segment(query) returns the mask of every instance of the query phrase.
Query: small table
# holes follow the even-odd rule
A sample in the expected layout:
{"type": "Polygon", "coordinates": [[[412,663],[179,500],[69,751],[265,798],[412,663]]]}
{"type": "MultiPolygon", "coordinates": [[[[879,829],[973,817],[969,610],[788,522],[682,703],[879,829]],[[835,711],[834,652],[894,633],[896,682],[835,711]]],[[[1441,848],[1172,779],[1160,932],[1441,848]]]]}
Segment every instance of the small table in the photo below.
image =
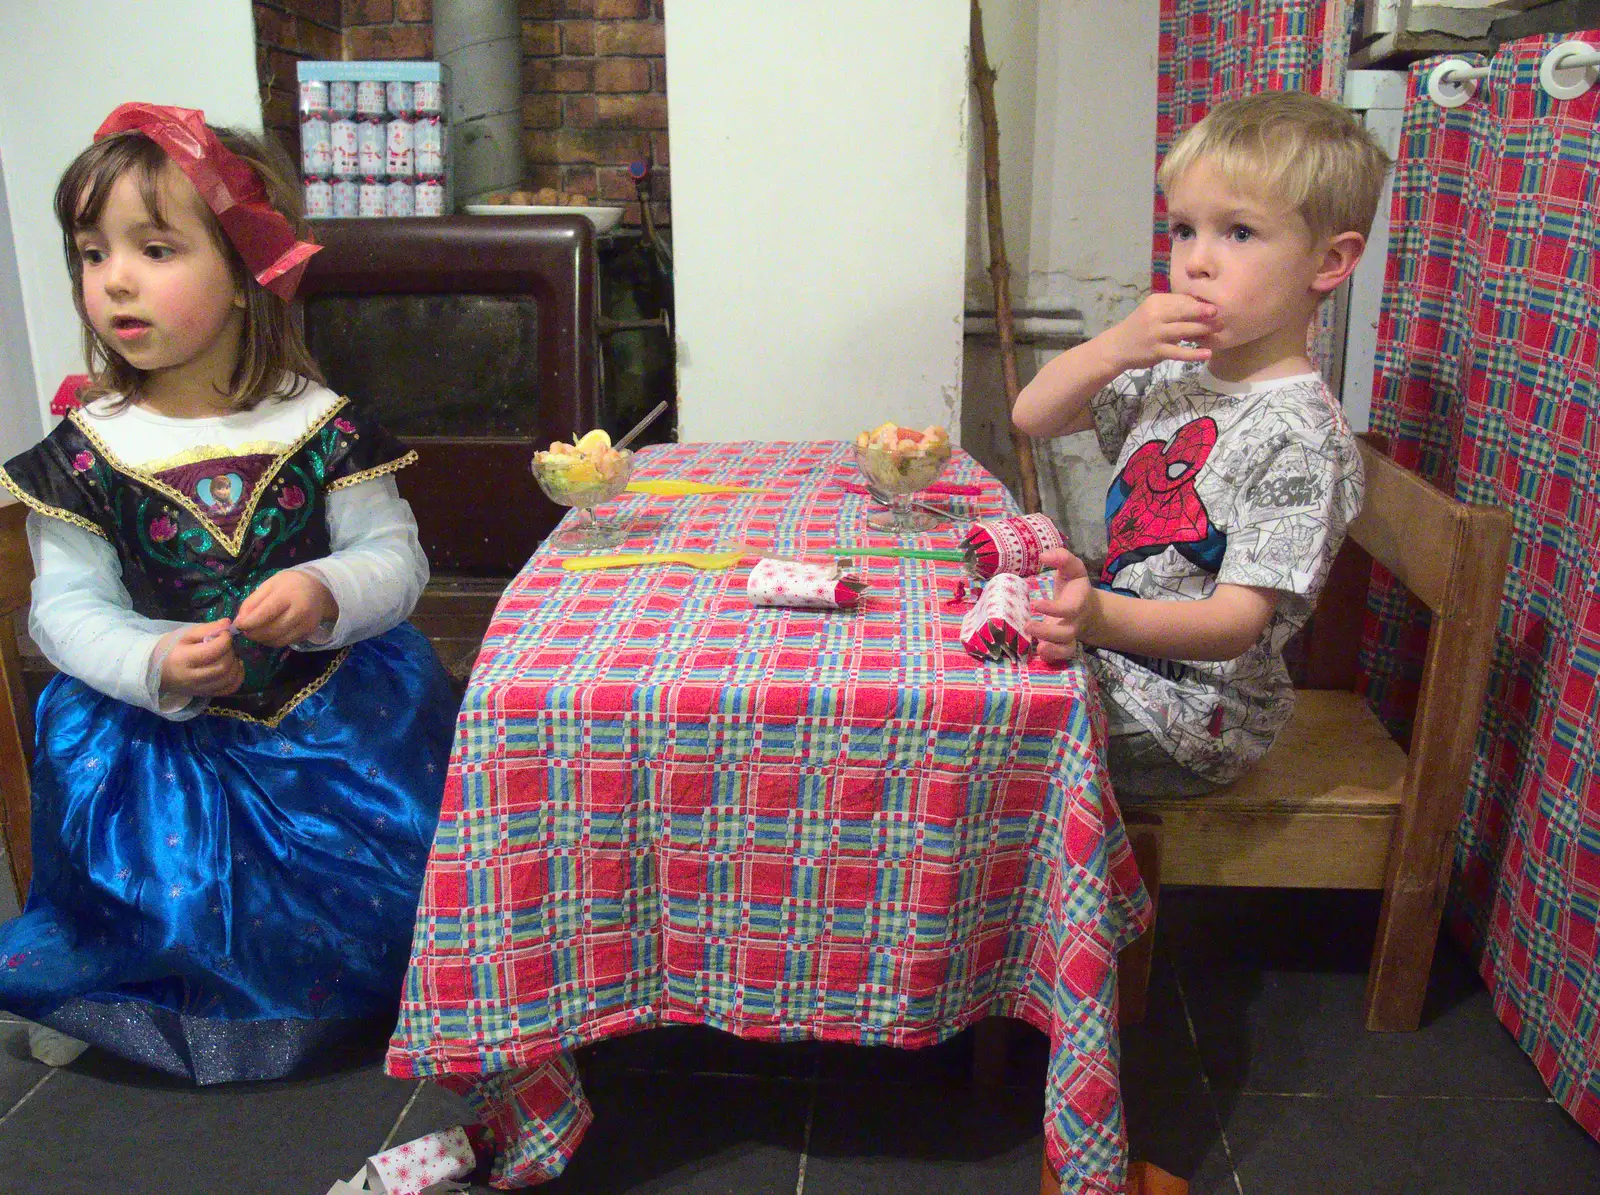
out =
{"type": "MultiPolygon", "coordinates": [[[[752,607],[745,594],[746,568],[707,573],[680,566],[569,573],[543,548],[506,589],[473,670],[461,712],[388,1069],[396,1077],[428,1076],[466,1095],[499,1140],[495,1183],[533,1182],[560,1173],[591,1118],[570,1053],[583,1044],[664,1024],[705,1024],[755,1041],[825,1040],[912,1048],[937,1044],[991,1014],[1020,1017],[1051,1037],[1045,1123],[1047,1159],[1073,1190],[1121,1193],[1126,1159],[1115,1017],[1116,951],[1147,927],[1151,912],[1103,771],[1100,723],[1082,666],[979,662],[959,643],[958,564],[862,558],[869,594],[854,612],[752,607]]],[[[609,510],[634,520],[625,550],[708,550],[747,542],[793,556],[821,546],[895,543],[864,526],[865,501],[838,484],[858,480],[847,444],[813,442],[668,445],[641,450],[634,475],[764,487],[774,492],[667,499],[630,495],[609,510]]],[[[1002,484],[958,450],[944,477],[983,486],[979,509],[997,515],[1017,510],[1002,484]]],[[[960,529],[947,526],[910,543],[952,547],[960,529]]]]}

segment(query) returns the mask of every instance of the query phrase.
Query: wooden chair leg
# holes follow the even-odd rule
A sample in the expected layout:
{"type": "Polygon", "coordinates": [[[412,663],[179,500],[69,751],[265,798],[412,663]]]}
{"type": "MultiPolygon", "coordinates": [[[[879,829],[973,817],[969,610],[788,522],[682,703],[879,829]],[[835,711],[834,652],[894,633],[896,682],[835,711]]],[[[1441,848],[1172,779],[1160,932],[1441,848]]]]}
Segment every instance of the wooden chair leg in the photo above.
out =
{"type": "Polygon", "coordinates": [[[1152,815],[1131,813],[1125,816],[1125,823],[1134,857],[1152,903],[1153,911],[1151,925],[1145,932],[1122,950],[1118,956],[1119,1025],[1141,1024],[1146,1014],[1149,977],[1152,965],[1156,927],[1155,915],[1159,910],[1161,842],[1161,822],[1152,815]]]}
{"type": "Polygon", "coordinates": [[[1512,531],[1510,516],[1502,510],[1471,506],[1456,518],[1457,545],[1471,544],[1452,553],[1448,586],[1430,605],[1434,611],[1410,743],[1401,812],[1389,851],[1384,897],[1366,991],[1366,1028],[1377,1031],[1413,1031],[1419,1027],[1453,860],[1455,842],[1476,749],[1476,741],[1492,662],[1512,531]]]}
{"type": "Polygon", "coordinates": [[[1444,884],[1435,880],[1436,891],[1428,891],[1430,885],[1416,882],[1424,877],[1398,877],[1392,879],[1385,893],[1365,994],[1365,1027],[1372,1032],[1411,1032],[1419,1029],[1442,915],[1444,884]]]}
{"type": "Polygon", "coordinates": [[[0,838],[3,842],[19,907],[25,903],[31,879],[30,792],[28,766],[28,746],[32,736],[32,717],[22,680],[19,652],[9,613],[0,613],[0,838]]]}

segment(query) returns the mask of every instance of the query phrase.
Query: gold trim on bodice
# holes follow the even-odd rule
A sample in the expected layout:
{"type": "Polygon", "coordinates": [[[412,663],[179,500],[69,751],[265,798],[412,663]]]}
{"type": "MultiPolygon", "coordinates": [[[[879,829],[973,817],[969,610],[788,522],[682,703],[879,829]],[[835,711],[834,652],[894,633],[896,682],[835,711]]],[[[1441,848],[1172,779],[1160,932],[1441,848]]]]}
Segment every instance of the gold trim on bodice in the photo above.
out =
{"type": "MultiPolygon", "coordinates": [[[[226,535],[198,504],[180,491],[144,468],[132,466],[122,461],[80,417],[81,408],[72,410],[67,417],[90,442],[112,468],[161,493],[193,515],[205,530],[233,557],[238,558],[260,500],[285,463],[326,426],[350,401],[342,395],[322,416],[288,447],[277,455],[256,481],[247,501],[240,510],[233,535],[226,535]]],[[[332,489],[337,482],[326,487],[332,489]]]]}
{"type": "Polygon", "coordinates": [[[283,450],[283,441],[257,441],[233,447],[217,444],[207,444],[188,449],[173,456],[145,462],[141,467],[145,472],[156,474],[183,466],[224,459],[234,459],[255,456],[278,456],[283,450]]]}
{"type": "Polygon", "coordinates": [[[403,456],[369,469],[340,478],[328,484],[325,488],[330,492],[352,486],[375,478],[393,473],[416,462],[419,458],[416,450],[409,450],[403,456]]]}
{"type": "Polygon", "coordinates": [[[21,488],[10,476],[4,467],[0,465],[0,485],[9,491],[21,502],[32,510],[44,516],[55,518],[93,533],[103,539],[110,540],[109,534],[97,524],[65,509],[48,505],[21,488]]]}
{"type": "Polygon", "coordinates": [[[340,650],[335,657],[319,675],[309,682],[270,718],[264,719],[236,710],[209,703],[204,714],[226,717],[275,729],[285,717],[328,682],[347,657],[351,649],[346,647],[340,650]]]}

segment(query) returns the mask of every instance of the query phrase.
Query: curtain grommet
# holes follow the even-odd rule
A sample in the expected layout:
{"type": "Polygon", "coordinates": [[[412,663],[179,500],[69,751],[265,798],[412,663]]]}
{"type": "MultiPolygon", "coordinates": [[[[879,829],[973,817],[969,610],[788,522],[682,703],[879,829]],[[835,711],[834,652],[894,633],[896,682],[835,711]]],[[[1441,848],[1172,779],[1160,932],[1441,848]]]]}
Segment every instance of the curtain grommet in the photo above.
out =
{"type": "Polygon", "coordinates": [[[1600,77],[1600,52],[1581,40],[1568,40],[1555,45],[1544,55],[1539,68],[1539,83],[1546,93],[1556,100],[1570,100],[1585,94],[1600,77]]]}
{"type": "Polygon", "coordinates": [[[1478,89],[1479,81],[1489,73],[1489,68],[1476,66],[1461,58],[1450,58],[1436,64],[1429,73],[1426,86],[1427,96],[1441,108],[1452,109],[1461,107],[1471,99],[1478,89]]]}

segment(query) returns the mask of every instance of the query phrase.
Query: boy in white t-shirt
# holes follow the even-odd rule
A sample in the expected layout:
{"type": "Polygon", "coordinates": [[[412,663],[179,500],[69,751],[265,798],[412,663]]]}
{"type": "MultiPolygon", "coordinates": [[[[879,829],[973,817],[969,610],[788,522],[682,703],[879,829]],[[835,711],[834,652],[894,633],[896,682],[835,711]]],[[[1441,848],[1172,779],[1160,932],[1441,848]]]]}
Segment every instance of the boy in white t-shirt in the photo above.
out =
{"type": "Polygon", "coordinates": [[[1307,93],[1263,93],[1221,104],[1178,141],[1160,169],[1172,236],[1171,293],[1151,295],[1123,322],[1049,362],[1019,396],[1013,416],[1018,429],[1042,437],[1092,429],[1118,470],[1107,496],[1108,558],[1094,578],[1070,551],[1047,555],[1058,576],[1053,599],[1035,602],[1033,632],[1046,659],[1064,662],[1083,646],[1108,717],[1110,772],[1119,799],[1201,795],[1233,782],[1260,758],[1291,714],[1294,693],[1282,659],[1284,645],[1308,617],[1364,491],[1361,463],[1348,424],[1306,355],[1309,330],[1319,304],[1351,273],[1360,257],[1390,163],[1384,152],[1345,109],[1307,93]]]}

